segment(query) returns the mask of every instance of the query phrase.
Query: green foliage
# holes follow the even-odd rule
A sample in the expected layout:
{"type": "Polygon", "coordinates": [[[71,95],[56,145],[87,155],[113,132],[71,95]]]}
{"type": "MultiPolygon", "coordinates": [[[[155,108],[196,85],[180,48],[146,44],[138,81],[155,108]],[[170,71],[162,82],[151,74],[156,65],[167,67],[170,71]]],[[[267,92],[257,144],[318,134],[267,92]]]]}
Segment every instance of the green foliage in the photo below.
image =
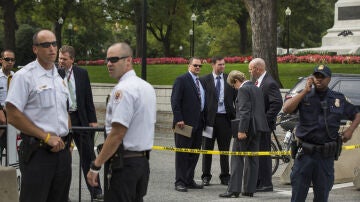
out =
{"type": "Polygon", "coordinates": [[[16,61],[18,65],[25,65],[35,59],[35,56],[32,50],[32,38],[36,31],[36,29],[31,26],[26,24],[22,24],[16,32],[16,48],[15,52],[17,61],[16,61]]]}

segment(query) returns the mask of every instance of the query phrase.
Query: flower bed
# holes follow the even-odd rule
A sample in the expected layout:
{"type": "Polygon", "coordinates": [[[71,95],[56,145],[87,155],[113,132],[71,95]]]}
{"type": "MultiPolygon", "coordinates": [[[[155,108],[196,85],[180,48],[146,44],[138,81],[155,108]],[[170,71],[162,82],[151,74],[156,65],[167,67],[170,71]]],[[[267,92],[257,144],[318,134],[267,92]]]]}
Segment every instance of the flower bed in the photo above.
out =
{"type": "MultiPolygon", "coordinates": [[[[360,64],[360,56],[347,56],[337,55],[333,56],[316,54],[309,55],[305,55],[299,56],[293,55],[277,56],[277,63],[322,63],[329,64],[333,63],[348,64],[360,64]]],[[[186,64],[190,61],[188,59],[180,57],[174,57],[172,58],[147,58],[147,64],[186,64]]],[[[237,56],[233,57],[224,57],[226,63],[247,63],[252,60],[252,56],[237,56]]],[[[100,59],[98,60],[86,61],[82,60],[78,61],[77,65],[104,65],[106,60],[100,59]]],[[[134,58],[134,64],[141,64],[141,58],[134,58]]],[[[206,58],[208,59],[203,59],[203,63],[211,63],[211,58],[206,58]]]]}

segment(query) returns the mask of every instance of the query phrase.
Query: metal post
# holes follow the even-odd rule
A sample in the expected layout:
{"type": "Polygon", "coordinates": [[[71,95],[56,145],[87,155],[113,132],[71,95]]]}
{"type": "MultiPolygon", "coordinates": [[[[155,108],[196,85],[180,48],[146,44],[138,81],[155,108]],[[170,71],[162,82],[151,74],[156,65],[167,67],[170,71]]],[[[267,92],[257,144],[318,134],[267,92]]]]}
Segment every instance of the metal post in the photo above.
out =
{"type": "Polygon", "coordinates": [[[288,6],[285,11],[286,18],[287,24],[287,55],[289,54],[290,40],[290,22],[291,10],[288,6]]]}
{"type": "Polygon", "coordinates": [[[193,22],[192,28],[193,32],[192,39],[192,53],[191,54],[193,58],[194,56],[194,51],[195,47],[194,47],[195,33],[194,25],[195,21],[191,21],[193,22]]]}
{"type": "Polygon", "coordinates": [[[147,29],[146,30],[147,18],[147,1],[145,0],[143,2],[143,7],[142,24],[142,72],[142,79],[146,80],[146,70],[147,62],[146,64],[147,52],[147,37],[146,33],[147,29]]]}

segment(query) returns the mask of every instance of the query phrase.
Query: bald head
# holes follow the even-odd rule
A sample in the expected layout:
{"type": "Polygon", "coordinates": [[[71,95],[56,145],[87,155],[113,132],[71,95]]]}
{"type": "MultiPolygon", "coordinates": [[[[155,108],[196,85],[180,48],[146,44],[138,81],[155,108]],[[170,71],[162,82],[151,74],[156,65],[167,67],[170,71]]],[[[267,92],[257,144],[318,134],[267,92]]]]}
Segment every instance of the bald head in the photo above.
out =
{"type": "Polygon", "coordinates": [[[126,43],[115,43],[108,48],[107,53],[107,60],[106,62],[110,76],[118,80],[127,72],[133,69],[132,66],[132,50],[130,46],[126,43]]]}
{"type": "Polygon", "coordinates": [[[108,50],[112,49],[119,52],[121,55],[126,56],[132,56],[133,54],[133,52],[131,48],[127,43],[121,42],[120,43],[116,43],[110,46],[108,50]]]}
{"type": "Polygon", "coordinates": [[[266,68],[265,61],[261,58],[254,58],[249,64],[248,69],[250,74],[253,79],[257,79],[265,72],[266,68]]]}

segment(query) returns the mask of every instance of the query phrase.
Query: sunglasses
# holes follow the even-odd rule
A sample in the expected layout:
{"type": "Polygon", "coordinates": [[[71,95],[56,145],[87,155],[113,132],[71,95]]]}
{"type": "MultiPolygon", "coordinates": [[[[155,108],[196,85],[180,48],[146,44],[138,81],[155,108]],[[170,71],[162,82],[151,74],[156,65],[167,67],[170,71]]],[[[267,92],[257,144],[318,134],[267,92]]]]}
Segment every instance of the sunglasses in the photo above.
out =
{"type": "Polygon", "coordinates": [[[201,69],[202,65],[200,64],[193,64],[194,67],[200,67],[201,69]]]}
{"type": "Polygon", "coordinates": [[[7,62],[11,62],[9,61],[14,62],[15,62],[15,58],[4,58],[2,59],[6,61],[7,62]]]}
{"type": "Polygon", "coordinates": [[[57,47],[57,41],[52,41],[54,42],[46,42],[34,44],[35,46],[39,46],[43,48],[49,48],[50,46],[57,47]]]}
{"type": "Polygon", "coordinates": [[[112,63],[114,63],[119,62],[117,61],[130,57],[128,56],[124,56],[122,57],[112,57],[106,58],[105,63],[106,61],[106,65],[109,61],[112,63]]]}

